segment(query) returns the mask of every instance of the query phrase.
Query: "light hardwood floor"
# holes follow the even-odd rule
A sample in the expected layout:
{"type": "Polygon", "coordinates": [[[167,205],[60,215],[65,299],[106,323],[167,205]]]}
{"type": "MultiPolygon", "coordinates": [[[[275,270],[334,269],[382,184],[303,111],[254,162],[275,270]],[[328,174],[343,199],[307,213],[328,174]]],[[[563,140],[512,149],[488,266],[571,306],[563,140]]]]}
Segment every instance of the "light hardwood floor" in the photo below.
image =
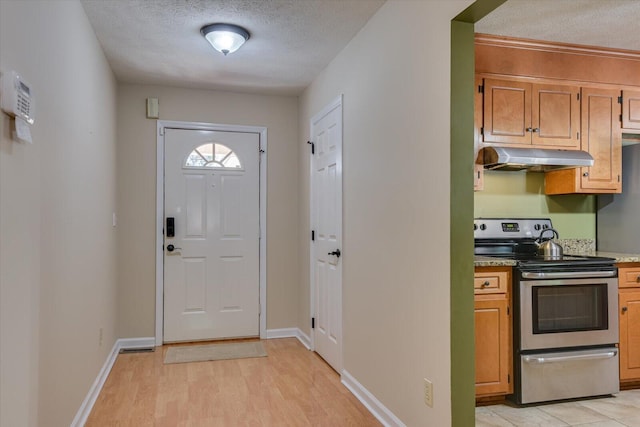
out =
{"type": "Polygon", "coordinates": [[[85,426],[210,426],[377,426],[381,425],[369,412],[340,382],[339,376],[316,354],[307,350],[297,339],[287,338],[262,341],[269,356],[261,358],[228,360],[164,365],[163,360],[168,346],[164,346],[151,353],[120,354],[85,426]]]}

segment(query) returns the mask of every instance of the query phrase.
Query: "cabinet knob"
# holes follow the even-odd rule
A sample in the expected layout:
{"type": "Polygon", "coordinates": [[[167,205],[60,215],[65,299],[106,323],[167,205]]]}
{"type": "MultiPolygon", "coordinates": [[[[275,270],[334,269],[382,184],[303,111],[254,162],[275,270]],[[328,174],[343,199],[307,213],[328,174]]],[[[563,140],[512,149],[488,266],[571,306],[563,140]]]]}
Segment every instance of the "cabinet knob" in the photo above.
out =
{"type": "Polygon", "coordinates": [[[533,128],[529,127],[525,129],[527,133],[528,132],[532,132],[534,131],[533,128]]]}
{"type": "Polygon", "coordinates": [[[488,281],[486,281],[482,283],[481,287],[486,287],[490,285],[490,282],[488,281]]]}
{"type": "Polygon", "coordinates": [[[539,132],[540,129],[538,128],[534,128],[533,127],[532,132],[536,133],[539,132]]]}
{"type": "Polygon", "coordinates": [[[583,175],[583,177],[588,177],[589,176],[589,172],[584,172],[583,175]]]}
{"type": "Polygon", "coordinates": [[[622,307],[622,312],[624,313],[628,311],[628,308],[626,307],[622,307]]]}
{"type": "Polygon", "coordinates": [[[640,275],[638,275],[636,279],[636,282],[640,283],[640,275]]]}

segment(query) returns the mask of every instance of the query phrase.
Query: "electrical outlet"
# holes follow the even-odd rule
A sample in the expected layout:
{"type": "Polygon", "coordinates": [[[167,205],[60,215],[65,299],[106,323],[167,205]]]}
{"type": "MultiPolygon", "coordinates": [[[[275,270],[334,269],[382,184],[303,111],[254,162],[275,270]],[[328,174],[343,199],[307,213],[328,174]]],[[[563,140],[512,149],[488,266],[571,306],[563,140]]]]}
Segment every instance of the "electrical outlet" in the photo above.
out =
{"type": "Polygon", "coordinates": [[[429,407],[433,407],[433,386],[432,382],[425,378],[424,379],[424,398],[425,404],[429,406],[429,407]]]}
{"type": "Polygon", "coordinates": [[[103,328],[100,328],[99,331],[99,346],[102,346],[103,342],[103,328]]]}

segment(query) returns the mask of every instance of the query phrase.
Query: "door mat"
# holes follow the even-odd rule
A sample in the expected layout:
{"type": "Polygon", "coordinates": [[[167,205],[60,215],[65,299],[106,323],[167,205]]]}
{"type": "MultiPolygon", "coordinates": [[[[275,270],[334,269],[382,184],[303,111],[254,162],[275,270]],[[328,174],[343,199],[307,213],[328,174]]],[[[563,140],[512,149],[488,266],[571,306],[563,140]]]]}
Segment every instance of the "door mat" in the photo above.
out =
{"type": "Polygon", "coordinates": [[[245,358],[267,357],[267,354],[263,347],[262,342],[258,341],[248,342],[185,346],[180,346],[170,347],[167,351],[165,357],[164,364],[183,363],[203,361],[222,360],[245,358]]]}

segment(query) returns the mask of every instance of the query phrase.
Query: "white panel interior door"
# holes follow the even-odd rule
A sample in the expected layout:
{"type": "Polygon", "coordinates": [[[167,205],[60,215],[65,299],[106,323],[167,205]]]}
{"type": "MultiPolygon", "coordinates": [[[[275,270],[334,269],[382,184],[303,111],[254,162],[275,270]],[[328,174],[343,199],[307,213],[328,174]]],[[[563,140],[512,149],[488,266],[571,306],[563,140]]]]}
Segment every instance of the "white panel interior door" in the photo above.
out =
{"type": "Polygon", "coordinates": [[[259,334],[259,135],[255,133],[227,132],[174,129],[165,129],[165,170],[164,307],[164,342],[172,342],[255,336],[259,334]],[[175,237],[167,236],[167,218],[174,218],[175,237]]]}
{"type": "Polygon", "coordinates": [[[311,136],[315,146],[315,153],[312,157],[312,168],[311,223],[316,236],[312,244],[312,274],[315,326],[313,333],[314,350],[322,357],[339,373],[342,368],[342,260],[341,256],[342,242],[342,106],[340,98],[311,120],[311,136]]]}

